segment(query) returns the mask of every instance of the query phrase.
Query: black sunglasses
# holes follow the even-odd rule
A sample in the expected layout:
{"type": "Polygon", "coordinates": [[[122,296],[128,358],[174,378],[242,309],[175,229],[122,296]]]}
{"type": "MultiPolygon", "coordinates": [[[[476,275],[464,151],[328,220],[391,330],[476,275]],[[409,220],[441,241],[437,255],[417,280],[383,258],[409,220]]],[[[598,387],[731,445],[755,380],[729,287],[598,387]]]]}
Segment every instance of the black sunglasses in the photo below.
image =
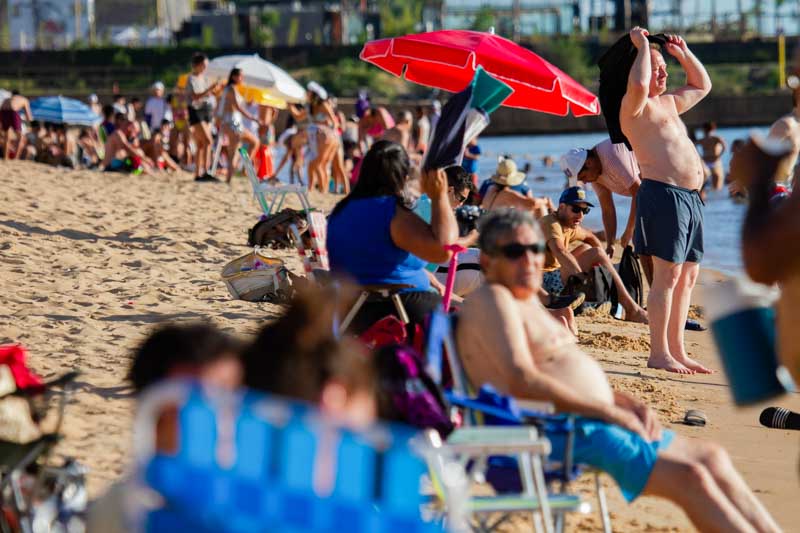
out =
{"type": "Polygon", "coordinates": [[[454,192],[454,198],[458,204],[462,204],[468,199],[468,195],[462,195],[454,192]]]}
{"type": "Polygon", "coordinates": [[[588,215],[590,213],[591,209],[590,207],[586,207],[582,208],[581,207],[576,205],[571,205],[571,209],[573,213],[577,214],[582,212],[584,215],[588,215]]]}
{"type": "Polygon", "coordinates": [[[515,260],[521,258],[525,253],[529,251],[535,255],[538,255],[544,253],[546,248],[545,244],[541,242],[531,244],[511,243],[497,249],[498,253],[508,259],[515,260]]]}

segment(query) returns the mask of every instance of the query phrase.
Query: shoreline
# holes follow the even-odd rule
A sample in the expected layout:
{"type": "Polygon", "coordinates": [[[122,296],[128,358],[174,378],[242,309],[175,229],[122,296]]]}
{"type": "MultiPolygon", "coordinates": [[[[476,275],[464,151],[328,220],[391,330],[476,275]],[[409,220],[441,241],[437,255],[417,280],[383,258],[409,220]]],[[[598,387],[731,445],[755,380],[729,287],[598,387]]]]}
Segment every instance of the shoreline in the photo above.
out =
{"type": "MultiPolygon", "coordinates": [[[[93,498],[124,473],[130,461],[132,419],[135,400],[125,380],[132,351],[156,323],[165,320],[183,321],[210,318],[228,332],[248,336],[281,311],[277,305],[231,300],[219,275],[226,263],[248,252],[246,230],[256,222],[259,213],[246,179],[236,178],[231,186],[194,183],[188,174],[152,177],[59,169],[30,162],[0,162],[0,185],[8,196],[0,211],[0,289],[6,295],[0,315],[0,342],[20,341],[29,351],[29,365],[46,379],[76,367],[82,370],[77,390],[67,410],[59,453],[74,456],[89,467],[88,486],[93,498]]],[[[723,375],[680,377],[645,368],[649,345],[647,326],[601,317],[578,317],[580,346],[601,363],[614,387],[634,393],[655,408],[664,425],[690,438],[712,439],[725,446],[751,486],[787,531],[800,521],[800,508],[796,507],[798,439],[795,433],[758,427],[758,413],[763,405],[740,410],[732,405],[723,375]],[[689,408],[705,410],[710,423],[702,429],[678,423],[689,408]]],[[[644,497],[628,506],[608,477],[604,475],[615,532],[691,531],[687,518],[674,506],[664,501],[644,497]]],[[[720,369],[710,332],[686,332],[688,351],[703,363],[720,369]]],[[[597,514],[570,520],[570,531],[601,531],[597,514]]],[[[304,271],[294,251],[269,251],[295,273],[304,271]]],[[[310,194],[311,204],[327,212],[341,196],[310,194]]],[[[727,275],[702,268],[699,286],[715,283],[727,275]]],[[[773,402],[800,412],[800,395],[793,393],[773,402]]],[[[575,486],[582,491],[591,489],[594,480],[586,476],[575,486]]]]}

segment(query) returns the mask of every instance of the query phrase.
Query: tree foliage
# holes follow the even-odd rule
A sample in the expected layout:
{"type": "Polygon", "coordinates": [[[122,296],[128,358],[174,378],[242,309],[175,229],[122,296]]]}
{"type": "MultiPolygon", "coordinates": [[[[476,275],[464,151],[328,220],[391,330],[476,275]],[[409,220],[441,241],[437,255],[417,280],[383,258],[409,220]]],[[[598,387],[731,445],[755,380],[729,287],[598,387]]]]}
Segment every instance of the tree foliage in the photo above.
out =
{"type": "Polygon", "coordinates": [[[379,4],[381,24],[381,37],[388,37],[399,36],[416,32],[421,24],[423,8],[425,4],[425,0],[381,0],[379,4]]]}
{"type": "Polygon", "coordinates": [[[491,28],[496,26],[496,19],[494,11],[490,6],[483,6],[476,12],[470,29],[477,31],[487,31],[491,28]]]}

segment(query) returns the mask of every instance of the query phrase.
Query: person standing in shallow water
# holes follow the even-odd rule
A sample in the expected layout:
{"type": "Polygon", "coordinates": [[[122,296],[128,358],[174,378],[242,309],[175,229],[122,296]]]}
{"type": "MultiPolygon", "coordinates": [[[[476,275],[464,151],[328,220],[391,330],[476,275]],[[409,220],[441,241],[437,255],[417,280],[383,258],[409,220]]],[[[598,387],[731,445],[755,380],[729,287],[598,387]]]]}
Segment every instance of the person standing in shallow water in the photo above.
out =
{"type": "Polygon", "coordinates": [[[680,36],[668,35],[665,49],[680,63],[686,74],[686,86],[667,92],[667,72],[665,60],[659,51],[650,46],[647,29],[636,27],[629,34],[638,53],[629,74],[627,88],[620,110],[620,123],[624,134],[629,139],[640,166],[642,182],[636,197],[637,205],[634,235],[634,245],[636,252],[653,257],[653,281],[648,297],[648,308],[651,348],[648,366],[681,374],[708,373],[713,372],[688,356],[685,350],[683,334],[692,292],[699,272],[699,263],[703,256],[703,205],[700,194],[704,179],[703,162],[689,137],[679,115],[692,108],[711,91],[711,81],[705,69],[680,36]]]}

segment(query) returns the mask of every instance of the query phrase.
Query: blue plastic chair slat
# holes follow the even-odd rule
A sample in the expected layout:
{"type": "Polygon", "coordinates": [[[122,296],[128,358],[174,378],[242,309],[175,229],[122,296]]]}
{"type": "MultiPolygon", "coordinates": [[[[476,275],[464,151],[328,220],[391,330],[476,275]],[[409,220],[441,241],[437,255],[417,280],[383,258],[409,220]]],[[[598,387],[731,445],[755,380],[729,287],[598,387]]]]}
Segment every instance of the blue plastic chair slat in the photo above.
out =
{"type": "Polygon", "coordinates": [[[419,492],[421,475],[426,471],[424,462],[412,452],[409,441],[413,432],[405,427],[382,426],[379,432],[361,434],[325,425],[309,407],[272,399],[253,393],[225,399],[223,409],[214,398],[205,397],[200,386],[193,386],[184,404],[179,407],[179,451],[173,456],[157,454],[144,467],[144,480],[166,500],[164,507],[148,514],[144,521],[147,533],[173,533],[177,531],[221,532],[292,531],[401,531],[405,533],[441,531],[440,525],[423,522],[419,514],[423,499],[419,492]],[[315,492],[315,469],[326,464],[333,468],[328,495],[315,492]],[[232,446],[233,460],[230,464],[220,464],[226,446],[232,446]],[[376,440],[375,434],[390,435],[388,439],[376,440]],[[217,423],[225,416],[225,432],[217,423]],[[321,459],[323,452],[331,455],[321,459]]]}

